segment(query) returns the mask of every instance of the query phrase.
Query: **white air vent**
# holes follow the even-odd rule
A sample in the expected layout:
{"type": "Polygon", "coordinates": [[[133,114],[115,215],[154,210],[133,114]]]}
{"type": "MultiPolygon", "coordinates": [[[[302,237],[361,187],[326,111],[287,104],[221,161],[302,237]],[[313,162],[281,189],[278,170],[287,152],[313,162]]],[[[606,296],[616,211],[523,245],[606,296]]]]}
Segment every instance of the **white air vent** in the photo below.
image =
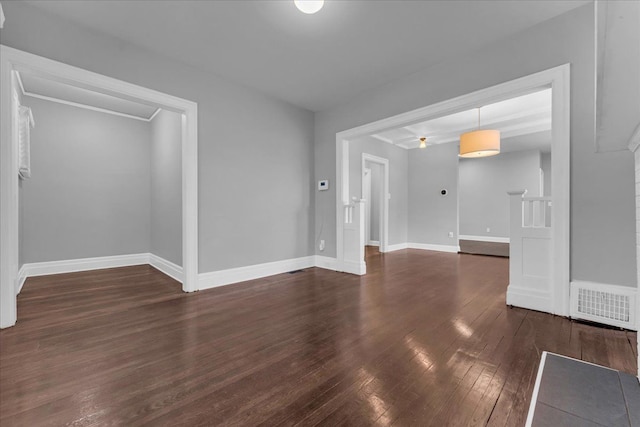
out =
{"type": "Polygon", "coordinates": [[[571,282],[571,317],[578,318],[634,330],[637,330],[635,319],[635,308],[636,288],[585,282],[571,282]]]}

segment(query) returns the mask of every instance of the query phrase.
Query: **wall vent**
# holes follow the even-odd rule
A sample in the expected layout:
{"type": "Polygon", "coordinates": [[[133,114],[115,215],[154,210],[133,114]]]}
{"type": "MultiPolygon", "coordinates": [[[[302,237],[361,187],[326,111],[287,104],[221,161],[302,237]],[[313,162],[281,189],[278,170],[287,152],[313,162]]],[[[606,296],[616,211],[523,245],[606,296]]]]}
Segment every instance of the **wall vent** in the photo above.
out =
{"type": "Polygon", "coordinates": [[[587,320],[628,329],[637,330],[635,308],[636,288],[632,288],[619,286],[585,282],[571,282],[571,317],[587,320]]]}

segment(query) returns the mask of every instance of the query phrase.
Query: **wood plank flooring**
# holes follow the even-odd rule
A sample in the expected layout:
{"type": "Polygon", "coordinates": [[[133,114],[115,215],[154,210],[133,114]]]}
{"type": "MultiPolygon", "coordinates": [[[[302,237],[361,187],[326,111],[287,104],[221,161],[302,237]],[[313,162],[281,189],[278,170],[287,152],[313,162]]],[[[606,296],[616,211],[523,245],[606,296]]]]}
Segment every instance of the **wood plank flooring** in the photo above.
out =
{"type": "Polygon", "coordinates": [[[635,369],[635,333],[600,328],[533,311],[505,307],[509,259],[411,250],[382,254],[368,250],[368,275],[361,277],[314,268],[190,294],[181,293],[179,284],[151,267],[141,266],[32,278],[27,281],[19,298],[17,326],[0,332],[0,426],[75,426],[322,425],[524,425],[541,351],[547,350],[633,373],[635,369]]]}

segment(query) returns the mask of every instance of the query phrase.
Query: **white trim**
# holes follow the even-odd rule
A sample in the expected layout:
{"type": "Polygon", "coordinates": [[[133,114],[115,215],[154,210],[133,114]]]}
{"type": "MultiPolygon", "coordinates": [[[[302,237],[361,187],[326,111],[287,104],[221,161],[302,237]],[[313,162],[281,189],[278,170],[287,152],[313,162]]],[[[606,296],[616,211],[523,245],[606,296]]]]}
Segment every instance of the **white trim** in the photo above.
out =
{"type": "Polygon", "coordinates": [[[17,286],[16,291],[16,295],[18,295],[21,291],[28,276],[27,273],[24,263],[19,270],[18,275],[17,286]]]}
{"type": "Polygon", "coordinates": [[[315,259],[314,263],[315,267],[321,268],[334,271],[341,271],[338,265],[336,258],[329,257],[317,255],[315,255],[315,259]]]}
{"type": "Polygon", "coordinates": [[[449,245],[434,244],[414,243],[409,242],[406,246],[410,249],[414,249],[434,251],[453,253],[458,253],[460,249],[459,246],[449,245]]]}
{"type": "Polygon", "coordinates": [[[183,263],[184,276],[183,291],[190,292],[197,290],[198,284],[198,160],[197,156],[198,140],[198,105],[194,102],[95,73],[5,46],[0,44],[0,216],[2,220],[0,227],[0,328],[12,326],[16,321],[16,281],[18,277],[18,177],[16,147],[17,142],[12,137],[11,111],[12,75],[14,71],[27,70],[62,83],[66,83],[133,100],[140,100],[182,114],[182,173],[183,263]]]}
{"type": "Polygon", "coordinates": [[[481,236],[479,235],[459,235],[459,240],[468,240],[485,242],[502,243],[510,243],[510,238],[508,237],[481,236]]]}
{"type": "Polygon", "coordinates": [[[553,207],[551,220],[554,225],[552,232],[552,247],[553,255],[548,306],[546,310],[558,315],[569,316],[570,249],[570,74],[570,63],[559,66],[418,109],[336,133],[336,238],[337,258],[339,262],[343,260],[343,230],[339,225],[343,223],[343,205],[347,203],[349,191],[348,158],[348,141],[361,136],[375,134],[387,130],[467,110],[485,104],[497,102],[543,87],[552,87],[552,187],[553,207]]]}
{"type": "Polygon", "coordinates": [[[548,291],[544,291],[534,290],[527,288],[518,287],[510,284],[507,289],[506,296],[506,304],[510,306],[515,306],[540,311],[545,312],[549,312],[549,309],[552,305],[552,294],[548,291]]]}
{"type": "Polygon", "coordinates": [[[543,351],[536,378],[528,412],[528,415],[526,420],[525,427],[531,427],[534,416],[535,408],[537,402],[539,391],[541,381],[543,373],[546,360],[547,352],[543,351]]]}
{"type": "Polygon", "coordinates": [[[343,261],[341,265],[342,265],[340,271],[357,275],[362,275],[366,274],[366,264],[364,260],[358,262],[348,261],[343,261]]]}
{"type": "Polygon", "coordinates": [[[388,245],[387,247],[387,251],[385,252],[391,252],[399,250],[407,249],[408,248],[408,244],[406,243],[401,243],[399,244],[388,245]]]}
{"type": "Polygon", "coordinates": [[[640,313],[637,313],[637,306],[636,301],[638,297],[638,288],[636,287],[607,284],[594,282],[576,280],[571,282],[571,303],[570,314],[571,318],[586,320],[632,330],[638,330],[637,320],[640,313]],[[629,297],[629,322],[624,322],[578,312],[578,290],[579,288],[622,295],[629,297]]]}
{"type": "Polygon", "coordinates": [[[119,112],[116,111],[88,105],[60,99],[58,98],[41,95],[29,92],[24,92],[24,96],[31,97],[47,101],[92,111],[104,113],[137,120],[146,122],[150,122],[150,119],[119,112]]]}
{"type": "Polygon", "coordinates": [[[162,109],[158,107],[155,111],[149,118],[147,121],[150,122],[154,119],[161,110],[162,109]]]}
{"type": "Polygon", "coordinates": [[[26,277],[33,277],[47,275],[77,272],[102,269],[148,264],[149,262],[149,253],[134,254],[98,257],[64,260],[44,262],[28,263],[24,264],[22,268],[26,277]]]}
{"type": "Polygon", "coordinates": [[[213,288],[265,277],[284,273],[305,268],[314,267],[316,260],[315,256],[304,257],[284,260],[222,270],[199,274],[199,289],[201,290],[213,288]]]}
{"type": "Polygon", "coordinates": [[[183,282],[183,271],[182,267],[175,264],[169,261],[154,254],[150,253],[148,256],[148,264],[157,269],[168,276],[181,283],[183,282]]]}
{"type": "MultiPolygon", "coordinates": [[[[367,243],[368,246],[380,246],[380,241],[373,240],[369,240],[367,243]]],[[[389,250],[388,248],[386,252],[389,252],[389,250]]]]}
{"type": "MultiPolygon", "coordinates": [[[[388,252],[387,246],[388,248],[389,212],[389,203],[390,195],[389,191],[390,185],[390,165],[388,159],[363,152],[361,160],[361,171],[365,171],[365,164],[367,161],[381,165],[383,168],[383,178],[382,183],[383,187],[382,192],[382,210],[380,218],[380,228],[379,232],[380,236],[380,242],[379,244],[381,252],[388,252]]],[[[364,179],[361,183],[362,189],[361,193],[364,198],[364,179]]]]}
{"type": "Polygon", "coordinates": [[[26,91],[25,91],[21,76],[19,72],[15,72],[16,79],[17,81],[22,95],[24,96],[26,95],[26,91]]]}

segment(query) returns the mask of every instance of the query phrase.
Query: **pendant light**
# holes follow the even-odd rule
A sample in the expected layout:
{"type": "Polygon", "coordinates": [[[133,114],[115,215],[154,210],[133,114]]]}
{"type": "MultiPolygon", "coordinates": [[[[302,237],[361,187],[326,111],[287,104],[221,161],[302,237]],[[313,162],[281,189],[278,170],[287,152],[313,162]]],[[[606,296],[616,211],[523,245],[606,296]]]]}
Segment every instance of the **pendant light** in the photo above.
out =
{"type": "Polygon", "coordinates": [[[418,139],[420,140],[419,148],[424,149],[422,148],[426,148],[426,137],[422,137],[418,139]]]}
{"type": "Polygon", "coordinates": [[[468,158],[486,157],[499,154],[500,150],[500,130],[480,130],[480,108],[478,108],[478,128],[477,130],[465,133],[460,136],[460,142],[459,157],[468,158]]]}
{"type": "Polygon", "coordinates": [[[313,14],[317,12],[322,8],[324,4],[324,0],[294,0],[295,6],[302,12],[306,14],[313,14]]]}

